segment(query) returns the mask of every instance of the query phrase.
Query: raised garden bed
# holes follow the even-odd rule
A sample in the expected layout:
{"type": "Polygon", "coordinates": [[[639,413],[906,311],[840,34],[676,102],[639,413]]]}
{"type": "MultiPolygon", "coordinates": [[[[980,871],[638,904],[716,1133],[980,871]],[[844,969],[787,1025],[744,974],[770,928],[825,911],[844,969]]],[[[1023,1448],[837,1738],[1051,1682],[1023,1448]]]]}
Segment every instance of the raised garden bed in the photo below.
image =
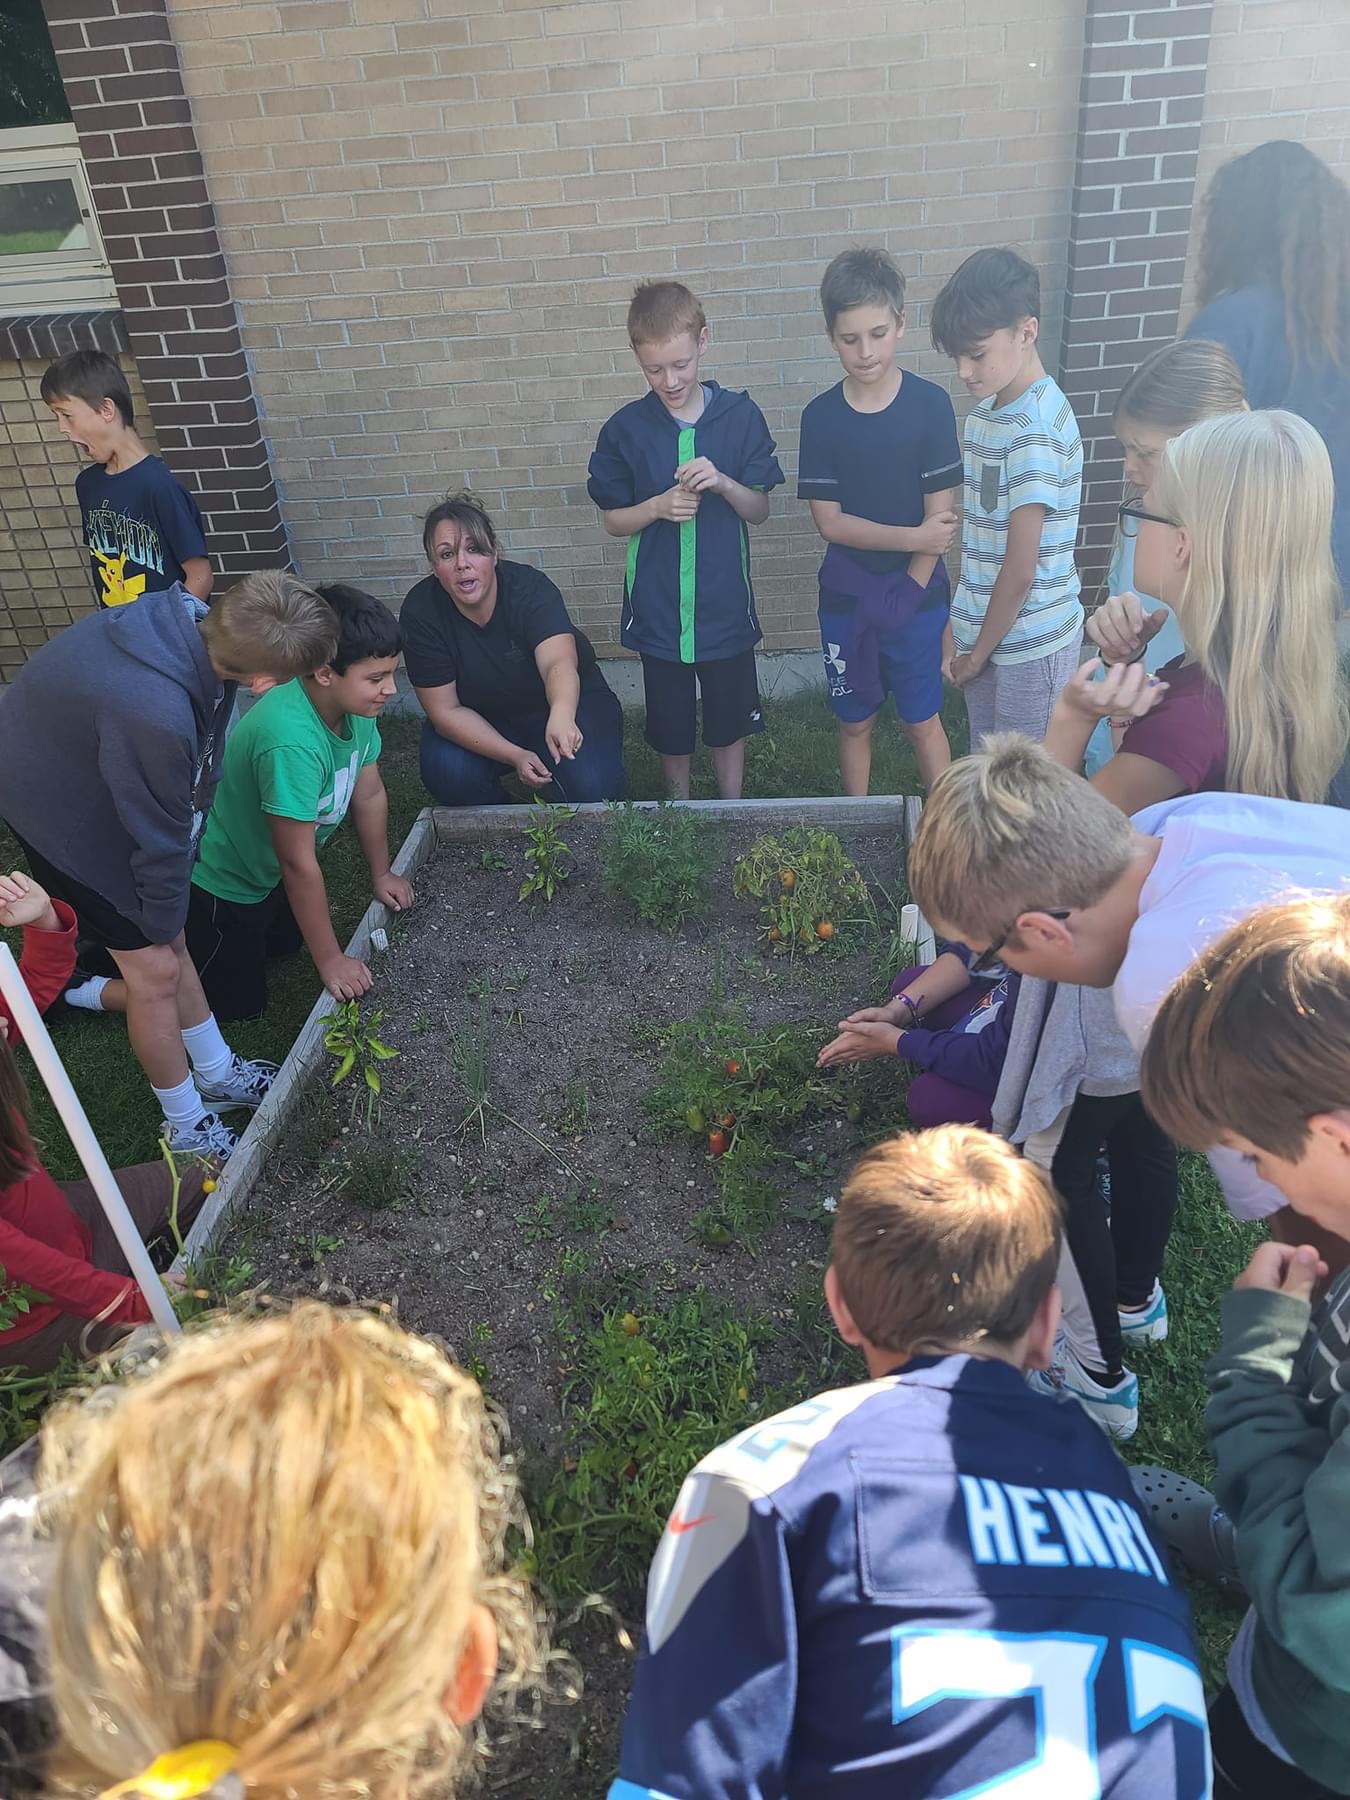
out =
{"type": "Polygon", "coordinates": [[[821,1076],[814,1055],[846,1012],[881,999],[893,970],[911,957],[903,869],[904,801],[760,803],[681,809],[673,858],[652,866],[641,843],[646,827],[590,810],[560,826],[571,856],[552,897],[517,898],[524,882],[552,873],[534,808],[423,816],[403,860],[416,862],[417,909],[395,926],[364,1012],[316,1012],[277,1099],[190,1250],[231,1258],[240,1277],[276,1293],[311,1293],[393,1307],[408,1326],[440,1336],[506,1413],[531,1496],[538,1578],[562,1619],[592,1592],[606,1598],[562,1628],[587,1667],[586,1697],[493,1766],[494,1791],[596,1800],[608,1786],[630,1674],[646,1562],[684,1472],[716,1442],[799,1395],[861,1373],[826,1326],[819,1290],[832,1200],[860,1148],[904,1123],[902,1071],[890,1060],[821,1076]],[[797,838],[746,863],[758,840],[796,828],[833,835],[859,880],[831,864],[830,844],[797,838]],[[818,877],[834,895],[827,917],[810,890],[818,877]],[[616,868],[614,841],[625,829],[629,853],[616,868]],[[641,920],[633,896],[665,922],[641,920]]]}

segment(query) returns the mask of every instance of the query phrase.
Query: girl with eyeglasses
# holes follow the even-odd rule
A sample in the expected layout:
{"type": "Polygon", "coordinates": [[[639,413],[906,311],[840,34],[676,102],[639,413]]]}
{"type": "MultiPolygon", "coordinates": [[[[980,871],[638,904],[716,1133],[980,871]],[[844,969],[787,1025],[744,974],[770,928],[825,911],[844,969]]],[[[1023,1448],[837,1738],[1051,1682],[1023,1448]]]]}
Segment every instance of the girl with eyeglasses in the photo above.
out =
{"type": "MultiPolygon", "coordinates": [[[[1123,450],[1128,499],[1122,508],[1107,575],[1106,595],[1137,594],[1134,559],[1138,525],[1133,503],[1144,504],[1164,449],[1173,438],[1206,418],[1243,411],[1246,405],[1241,375],[1228,350],[1216,343],[1196,340],[1167,344],[1146,358],[1124,383],[1113,411],[1113,428],[1123,450]]],[[[1163,608],[1164,618],[1146,645],[1144,659],[1150,673],[1183,653],[1185,647],[1171,610],[1163,608]]],[[[1090,737],[1084,761],[1085,772],[1092,776],[1110,759],[1118,745],[1109,720],[1100,719],[1090,737]]],[[[1158,612],[1158,601],[1147,595],[1140,599],[1145,611],[1158,612]]]]}
{"type": "Polygon", "coordinates": [[[1210,418],[1167,443],[1144,499],[1122,508],[1122,529],[1133,534],[1136,582],[1173,610],[1184,648],[1153,677],[1147,669],[1147,647],[1168,621],[1162,607],[1147,610],[1135,594],[1113,595],[1088,627],[1108,668],[1101,682],[1086,664],[1060,696],[1046,740],[1047,750],[1066,766],[1078,768],[1097,718],[1131,718],[1116,754],[1092,778],[1127,813],[1185,794],[1214,789],[1309,801],[1322,801],[1346,751],[1347,712],[1335,641],[1341,594],[1331,559],[1332,471],[1326,448],[1315,429],[1290,411],[1267,411],[1210,418]]]}

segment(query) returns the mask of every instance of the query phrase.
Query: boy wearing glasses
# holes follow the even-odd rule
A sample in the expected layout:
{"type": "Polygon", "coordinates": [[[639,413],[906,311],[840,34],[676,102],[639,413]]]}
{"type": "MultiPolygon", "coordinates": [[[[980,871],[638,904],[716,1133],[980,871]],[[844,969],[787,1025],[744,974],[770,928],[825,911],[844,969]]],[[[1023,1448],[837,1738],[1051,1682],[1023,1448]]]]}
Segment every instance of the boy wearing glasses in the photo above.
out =
{"type": "Polygon", "coordinates": [[[1037,269],[1010,248],[990,248],[966,258],[933,303],[931,329],[934,346],[954,359],[958,375],[978,403],[967,419],[964,440],[965,491],[960,582],[952,606],[946,673],[965,692],[973,746],[993,731],[1016,730],[1040,740],[1046,733],[1054,698],[1078,666],[1084,616],[1074,556],[1082,478],[1082,443],[1071,406],[1038,357],[1040,285],[1037,269]]]}
{"type": "MultiPolygon", "coordinates": [[[[907,865],[912,897],[939,933],[997,953],[1007,968],[1050,981],[1112,990],[1115,1016],[1137,1054],[1146,1045],[1156,1011],[1173,982],[1201,950],[1248,913],[1292,892],[1350,891],[1350,818],[1341,809],[1225,792],[1182,796],[1128,817],[1103,794],[1023,737],[1007,733],[944,772],[927,803],[907,865]]],[[[1306,1242],[1307,1226],[1290,1221],[1282,1195],[1230,1149],[1214,1148],[1209,1155],[1231,1211],[1240,1219],[1264,1218],[1283,1241],[1306,1242]]],[[[1327,1260],[1340,1267],[1347,1248],[1332,1240],[1327,1260]]]]}

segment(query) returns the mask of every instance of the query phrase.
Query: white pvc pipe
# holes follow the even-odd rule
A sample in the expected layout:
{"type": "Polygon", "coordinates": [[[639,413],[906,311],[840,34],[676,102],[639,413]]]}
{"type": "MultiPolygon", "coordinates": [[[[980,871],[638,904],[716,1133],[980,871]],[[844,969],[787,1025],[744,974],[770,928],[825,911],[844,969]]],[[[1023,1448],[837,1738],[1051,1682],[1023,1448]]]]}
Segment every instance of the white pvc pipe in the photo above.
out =
{"type": "Polygon", "coordinates": [[[39,1071],[124,1254],[129,1271],[139,1285],[156,1324],[166,1333],[178,1333],[180,1326],[163,1283],[155,1269],[106,1158],[8,946],[0,942],[0,988],[23,1041],[39,1071]]]}

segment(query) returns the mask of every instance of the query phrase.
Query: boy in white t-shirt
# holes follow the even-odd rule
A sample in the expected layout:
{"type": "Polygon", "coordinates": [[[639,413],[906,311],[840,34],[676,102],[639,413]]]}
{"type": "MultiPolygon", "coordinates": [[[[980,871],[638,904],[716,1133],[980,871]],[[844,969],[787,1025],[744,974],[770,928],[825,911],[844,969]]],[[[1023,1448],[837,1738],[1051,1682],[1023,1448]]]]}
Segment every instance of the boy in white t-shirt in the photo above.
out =
{"type": "MultiPolygon", "coordinates": [[[[1010,733],[987,741],[984,750],[958,762],[937,779],[907,863],[911,893],[935,928],[1021,974],[1084,986],[1112,988],[1117,1019],[1137,1051],[1142,1051],[1159,1006],[1173,983],[1205,946],[1257,908],[1293,894],[1350,890],[1350,816],[1338,808],[1210,791],[1165,802],[1127,818],[1088,783],[1055,763],[1041,747],[1010,733]]],[[[1282,1195],[1230,1149],[1215,1146],[1208,1152],[1231,1212],[1243,1219],[1268,1218],[1273,1234],[1287,1242],[1308,1242],[1309,1224],[1292,1217],[1282,1195]]],[[[1332,1237],[1322,1252],[1339,1267],[1348,1250],[1332,1237]]]]}

